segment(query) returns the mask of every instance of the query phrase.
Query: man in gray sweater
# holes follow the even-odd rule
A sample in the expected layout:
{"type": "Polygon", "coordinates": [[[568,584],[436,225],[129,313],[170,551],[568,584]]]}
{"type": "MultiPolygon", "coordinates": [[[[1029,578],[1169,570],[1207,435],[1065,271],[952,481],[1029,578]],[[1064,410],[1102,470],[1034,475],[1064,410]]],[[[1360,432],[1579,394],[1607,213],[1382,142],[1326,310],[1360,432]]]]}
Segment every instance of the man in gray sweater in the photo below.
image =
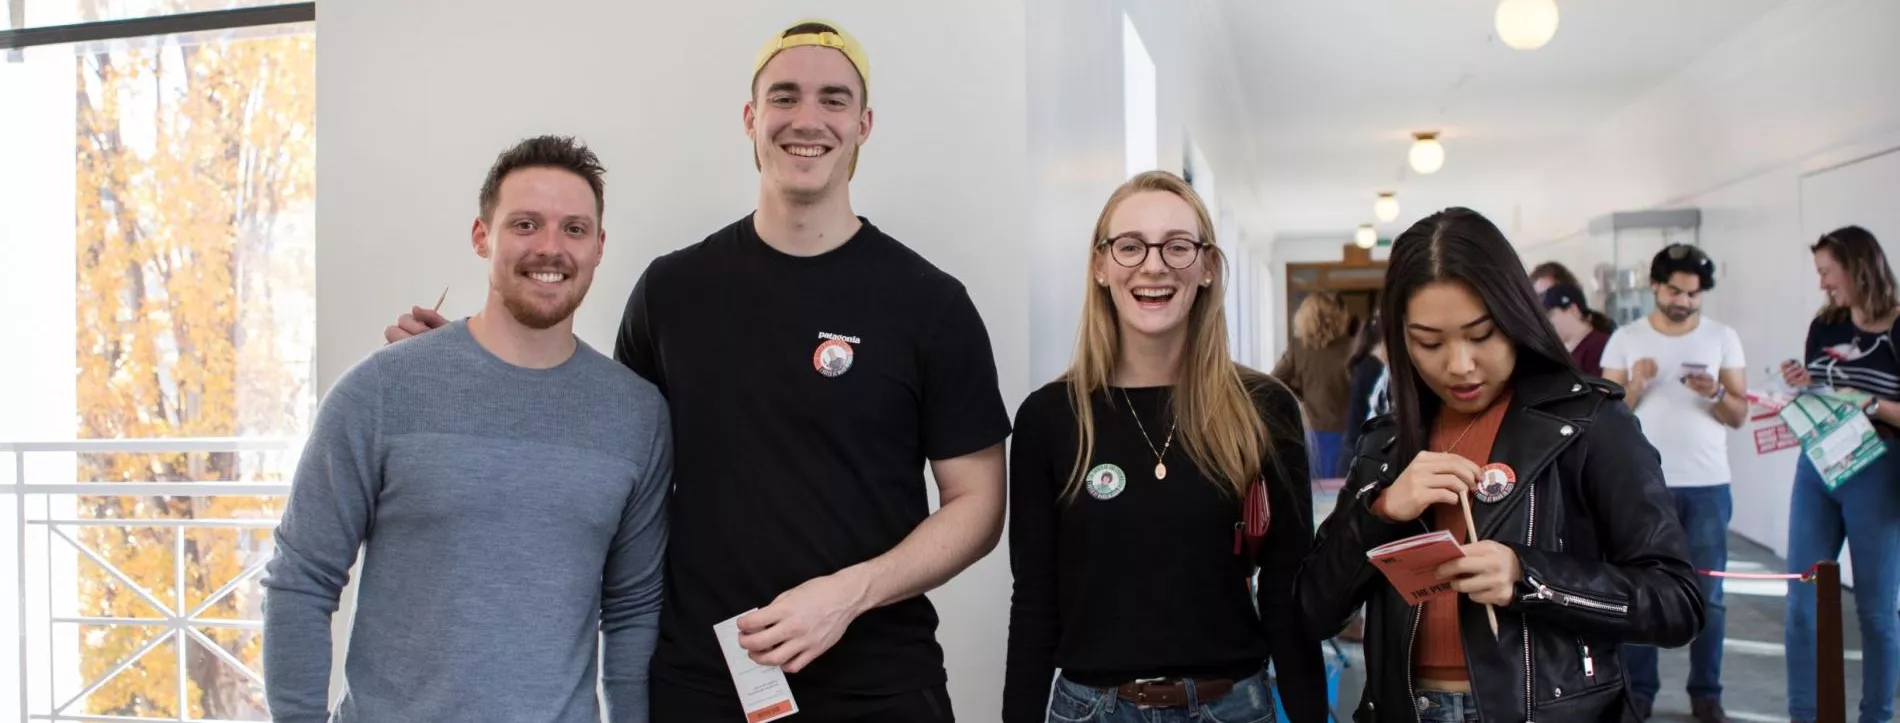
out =
{"type": "Polygon", "coordinates": [[[330,721],[331,620],[360,548],[363,556],[359,595],[345,669],[346,691],[335,711],[335,721],[420,722],[596,723],[602,719],[595,686],[604,687],[608,721],[647,721],[648,662],[656,640],[672,461],[670,424],[664,400],[654,386],[573,336],[573,318],[602,255],[602,169],[593,153],[569,139],[541,136],[501,154],[483,186],[472,246],[490,264],[489,295],[482,311],[435,334],[382,348],[345,373],[324,398],[298,468],[266,577],[264,675],[272,717],[280,723],[330,721]]]}

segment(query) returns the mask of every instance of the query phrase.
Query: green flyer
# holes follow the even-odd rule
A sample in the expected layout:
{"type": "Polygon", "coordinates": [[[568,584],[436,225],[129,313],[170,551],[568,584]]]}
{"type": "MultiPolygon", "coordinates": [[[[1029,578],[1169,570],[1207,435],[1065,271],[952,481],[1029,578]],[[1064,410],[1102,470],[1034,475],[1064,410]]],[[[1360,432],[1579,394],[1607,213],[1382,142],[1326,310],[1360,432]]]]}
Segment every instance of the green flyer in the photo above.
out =
{"type": "Polygon", "coordinates": [[[1804,453],[1820,473],[1827,489],[1832,490],[1884,453],[1885,446],[1862,410],[1872,397],[1854,390],[1827,390],[1801,393],[1779,411],[1779,415],[1789,426],[1799,440],[1804,453]]]}

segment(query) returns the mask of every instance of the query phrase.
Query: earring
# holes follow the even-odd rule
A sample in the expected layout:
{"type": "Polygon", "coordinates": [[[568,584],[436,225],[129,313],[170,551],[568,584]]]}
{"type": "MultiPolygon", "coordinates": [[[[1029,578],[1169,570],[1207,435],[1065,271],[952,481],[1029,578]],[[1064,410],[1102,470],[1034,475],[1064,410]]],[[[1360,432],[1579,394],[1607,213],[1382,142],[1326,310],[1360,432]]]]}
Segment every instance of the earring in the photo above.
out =
{"type": "Polygon", "coordinates": [[[1096,283],[1101,286],[1106,286],[1106,281],[1104,277],[1097,276],[1096,279],[1096,283]]]}
{"type": "Polygon", "coordinates": [[[1206,277],[1208,278],[1204,278],[1201,284],[1204,287],[1211,285],[1211,277],[1206,277]]]}

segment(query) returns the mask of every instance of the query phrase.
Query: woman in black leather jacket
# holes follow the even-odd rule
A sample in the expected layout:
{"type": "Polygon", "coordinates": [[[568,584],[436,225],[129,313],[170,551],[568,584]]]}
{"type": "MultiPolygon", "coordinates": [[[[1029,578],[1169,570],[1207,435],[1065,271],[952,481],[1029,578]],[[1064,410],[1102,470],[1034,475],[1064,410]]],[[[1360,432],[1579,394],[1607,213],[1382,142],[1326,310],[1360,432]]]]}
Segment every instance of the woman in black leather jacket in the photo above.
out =
{"type": "Polygon", "coordinates": [[[1338,631],[1361,604],[1367,606],[1367,684],[1355,718],[1363,722],[1537,721],[1541,722],[1634,720],[1620,663],[1619,647],[1627,642],[1678,648],[1702,628],[1704,606],[1654,451],[1613,384],[1581,376],[1549,323],[1511,245],[1488,219],[1467,209],[1448,209],[1416,224],[1395,240],[1382,307],[1393,409],[1360,439],[1342,496],[1295,581],[1295,608],[1310,633],[1322,636],[1338,631]],[[1369,549],[1441,528],[1468,542],[1459,496],[1466,495],[1479,542],[1463,545],[1464,555],[1432,571],[1454,591],[1412,607],[1368,560],[1369,549]]]}

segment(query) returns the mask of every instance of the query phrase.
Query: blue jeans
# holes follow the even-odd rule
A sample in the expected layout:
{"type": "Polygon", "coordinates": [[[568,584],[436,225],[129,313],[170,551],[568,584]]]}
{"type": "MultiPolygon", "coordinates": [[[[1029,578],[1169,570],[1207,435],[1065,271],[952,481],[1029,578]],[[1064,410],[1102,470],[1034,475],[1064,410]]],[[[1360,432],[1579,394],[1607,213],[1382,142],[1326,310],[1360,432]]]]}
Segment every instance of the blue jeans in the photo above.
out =
{"type": "Polygon", "coordinates": [[[1168,708],[1145,708],[1119,697],[1114,688],[1096,688],[1080,685],[1060,676],[1055,681],[1047,720],[1052,723],[1272,723],[1275,719],[1273,699],[1264,671],[1237,682],[1230,692],[1212,701],[1200,701],[1190,685],[1190,700],[1187,706],[1168,708]]]}
{"type": "MultiPolygon", "coordinates": [[[[1844,539],[1850,546],[1855,564],[1854,594],[1863,643],[1862,689],[1859,720],[1863,723],[1885,723],[1893,718],[1895,686],[1900,683],[1900,564],[1895,560],[1900,554],[1900,444],[1890,441],[1884,454],[1831,492],[1804,455],[1797,464],[1791,503],[1788,572],[1805,572],[1817,561],[1838,559],[1844,539]]],[[[1785,617],[1788,711],[1793,720],[1813,721],[1817,716],[1815,593],[1813,585],[1791,581],[1785,617]]]]}
{"type": "Polygon", "coordinates": [[[1330,432],[1312,431],[1311,447],[1309,451],[1309,472],[1312,479],[1327,479],[1338,477],[1341,466],[1341,450],[1344,432],[1330,432]]]}
{"type": "Polygon", "coordinates": [[[1481,723],[1476,697],[1469,693],[1456,693],[1433,691],[1420,691],[1417,702],[1419,723],[1481,723]]]}
{"type": "MultiPolygon", "coordinates": [[[[1732,514],[1732,500],[1730,484],[1670,488],[1679,522],[1686,532],[1690,564],[1698,570],[1725,571],[1727,558],[1727,533],[1732,514]]],[[[1687,692],[1692,700],[1719,700],[1722,692],[1721,677],[1726,616],[1721,579],[1699,574],[1697,578],[1706,602],[1705,626],[1691,644],[1687,692]]],[[[1630,693],[1633,697],[1653,701],[1659,693],[1658,650],[1652,646],[1629,645],[1624,647],[1623,658],[1628,673],[1630,693]]]]}

